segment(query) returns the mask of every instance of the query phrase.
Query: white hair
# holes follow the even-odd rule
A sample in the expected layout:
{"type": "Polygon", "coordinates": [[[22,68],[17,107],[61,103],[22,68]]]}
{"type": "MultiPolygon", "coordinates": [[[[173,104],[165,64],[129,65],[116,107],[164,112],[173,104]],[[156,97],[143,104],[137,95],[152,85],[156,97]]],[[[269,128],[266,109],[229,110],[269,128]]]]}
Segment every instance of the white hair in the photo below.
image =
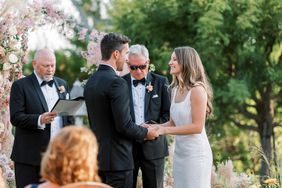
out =
{"type": "Polygon", "coordinates": [[[136,44],[131,46],[130,45],[129,52],[129,56],[136,55],[138,56],[142,56],[146,58],[146,60],[149,60],[149,54],[148,50],[144,45],[136,44]]]}
{"type": "Polygon", "coordinates": [[[43,48],[45,49],[41,49],[37,50],[34,56],[34,60],[37,61],[43,57],[47,57],[47,56],[51,58],[55,59],[55,55],[53,50],[51,49],[43,48]]]}

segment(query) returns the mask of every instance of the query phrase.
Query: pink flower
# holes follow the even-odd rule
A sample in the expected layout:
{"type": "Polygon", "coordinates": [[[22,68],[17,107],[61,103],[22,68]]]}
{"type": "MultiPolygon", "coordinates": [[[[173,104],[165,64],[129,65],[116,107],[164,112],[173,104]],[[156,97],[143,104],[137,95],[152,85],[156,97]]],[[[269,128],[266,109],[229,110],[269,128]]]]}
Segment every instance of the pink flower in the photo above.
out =
{"type": "Polygon", "coordinates": [[[60,93],[64,93],[65,92],[65,88],[62,84],[62,86],[58,86],[60,87],[58,88],[60,93]]]}
{"type": "Polygon", "coordinates": [[[5,57],[5,51],[3,47],[1,45],[0,48],[0,59],[4,57],[5,57]]]}
{"type": "Polygon", "coordinates": [[[87,28],[82,28],[82,30],[80,31],[78,40],[84,40],[88,30],[87,28]]]}
{"type": "Polygon", "coordinates": [[[100,44],[101,43],[97,43],[93,41],[88,42],[87,51],[83,51],[81,52],[82,56],[86,59],[88,64],[94,64],[98,65],[101,59],[100,46],[99,48],[100,44]]]}
{"type": "Polygon", "coordinates": [[[3,174],[4,178],[8,180],[8,181],[12,181],[14,178],[14,173],[11,169],[7,169],[9,170],[5,170],[7,171],[3,174]]]}
{"type": "Polygon", "coordinates": [[[4,123],[0,122],[0,135],[3,131],[4,133],[5,127],[4,123]]]}
{"type": "Polygon", "coordinates": [[[90,41],[87,46],[88,53],[89,51],[92,52],[95,50],[95,43],[92,41],[90,41]]]}
{"type": "Polygon", "coordinates": [[[90,40],[94,40],[97,36],[98,38],[98,34],[99,34],[97,30],[95,29],[93,29],[90,34],[89,37],[90,40]]]}
{"type": "Polygon", "coordinates": [[[149,83],[146,87],[146,88],[148,92],[148,93],[152,91],[153,91],[153,84],[152,86],[150,81],[149,83]]]}
{"type": "MultiPolygon", "coordinates": [[[[13,163],[9,158],[11,151],[14,137],[12,135],[9,111],[10,88],[13,81],[23,77],[22,72],[22,64],[27,62],[28,38],[28,33],[36,27],[45,25],[50,23],[62,31],[65,35],[67,30],[64,28],[76,22],[68,16],[64,16],[63,12],[54,8],[54,4],[48,3],[48,1],[41,3],[37,0],[30,3],[24,4],[27,6],[19,8],[16,12],[12,11],[14,9],[8,9],[1,15],[0,22],[0,62],[2,70],[0,73],[0,165],[3,169],[4,178],[9,181],[9,183],[14,181],[13,167],[13,163]]],[[[60,93],[65,92],[65,87],[61,85],[58,89],[60,93]]],[[[86,35],[87,30],[83,31],[86,35]]],[[[0,8],[2,4],[0,0],[0,8]]]]}
{"type": "Polygon", "coordinates": [[[49,3],[51,2],[44,2],[43,8],[47,9],[46,10],[47,15],[54,18],[58,18],[58,17],[57,13],[52,4],[49,3]]]}

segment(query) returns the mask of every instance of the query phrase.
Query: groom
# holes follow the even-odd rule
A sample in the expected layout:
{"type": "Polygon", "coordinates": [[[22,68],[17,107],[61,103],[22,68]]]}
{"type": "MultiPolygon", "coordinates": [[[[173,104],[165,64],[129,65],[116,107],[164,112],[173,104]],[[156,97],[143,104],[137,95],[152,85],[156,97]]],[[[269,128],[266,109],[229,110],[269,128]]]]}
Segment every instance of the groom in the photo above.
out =
{"type": "Polygon", "coordinates": [[[116,71],[122,71],[124,63],[127,61],[127,56],[129,48],[128,44],[130,40],[125,36],[113,33],[106,34],[101,42],[101,53],[103,62],[99,65],[98,69],[89,79],[85,87],[84,94],[90,125],[91,128],[96,135],[99,145],[99,151],[98,155],[99,165],[99,175],[104,183],[108,184],[116,188],[131,188],[133,183],[133,170],[132,139],[141,142],[147,139],[155,139],[157,135],[157,130],[154,128],[145,128],[141,126],[137,126],[132,120],[130,115],[129,100],[129,93],[127,84],[125,80],[118,76],[116,71]]]}

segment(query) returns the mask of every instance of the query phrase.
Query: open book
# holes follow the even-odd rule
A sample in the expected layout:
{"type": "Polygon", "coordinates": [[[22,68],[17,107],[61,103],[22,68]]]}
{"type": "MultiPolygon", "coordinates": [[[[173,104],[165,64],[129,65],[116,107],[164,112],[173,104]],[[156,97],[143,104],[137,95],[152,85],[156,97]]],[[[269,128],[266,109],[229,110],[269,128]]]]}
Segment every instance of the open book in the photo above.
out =
{"type": "Polygon", "coordinates": [[[57,112],[59,116],[74,116],[75,114],[80,108],[84,103],[83,97],[77,97],[79,98],[71,99],[58,99],[51,111],[52,112],[57,112]]]}

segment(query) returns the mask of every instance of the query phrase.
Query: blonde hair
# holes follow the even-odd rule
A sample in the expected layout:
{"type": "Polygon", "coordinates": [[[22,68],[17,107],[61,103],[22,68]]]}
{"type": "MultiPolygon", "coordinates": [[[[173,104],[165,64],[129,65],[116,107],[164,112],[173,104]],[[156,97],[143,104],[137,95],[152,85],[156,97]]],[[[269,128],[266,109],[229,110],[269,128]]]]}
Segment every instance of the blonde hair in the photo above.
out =
{"type": "Polygon", "coordinates": [[[206,75],[205,72],[203,65],[199,56],[196,50],[193,48],[186,46],[188,47],[178,47],[174,49],[174,53],[175,53],[178,64],[180,65],[181,73],[179,77],[174,76],[173,74],[173,79],[171,85],[171,87],[178,87],[182,92],[186,87],[188,90],[195,86],[200,85],[205,88],[208,97],[207,106],[207,112],[206,116],[208,117],[208,116],[212,115],[213,108],[212,105],[212,101],[213,95],[212,88],[206,75]]]}
{"type": "Polygon", "coordinates": [[[41,172],[42,179],[47,180],[53,183],[60,185],[65,185],[70,183],[86,181],[100,181],[98,174],[98,164],[97,160],[98,148],[97,141],[95,135],[88,128],[75,126],[70,126],[62,129],[53,139],[48,146],[47,150],[43,157],[41,164],[41,172]]]}

